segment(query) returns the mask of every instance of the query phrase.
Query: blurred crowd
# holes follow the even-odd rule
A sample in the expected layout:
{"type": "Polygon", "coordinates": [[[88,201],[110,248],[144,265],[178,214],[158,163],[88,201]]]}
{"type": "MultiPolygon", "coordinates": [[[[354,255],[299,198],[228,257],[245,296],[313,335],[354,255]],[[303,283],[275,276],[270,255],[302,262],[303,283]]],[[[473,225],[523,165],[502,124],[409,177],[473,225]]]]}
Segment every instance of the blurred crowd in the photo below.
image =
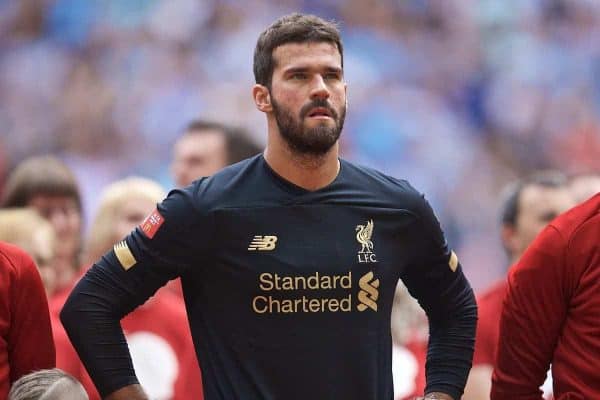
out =
{"type": "Polygon", "coordinates": [[[259,143],[264,143],[265,124],[261,114],[255,110],[249,90],[253,82],[251,64],[254,41],[261,29],[276,17],[295,10],[313,13],[340,21],[345,48],[345,70],[349,88],[349,109],[343,137],[343,157],[409,180],[430,198],[476,289],[504,273],[505,262],[496,236],[498,195],[503,184],[534,169],[554,167],[570,173],[600,168],[599,105],[600,101],[600,3],[592,0],[412,0],[401,1],[323,0],[234,1],[198,0],[0,0],[0,178],[27,155],[47,153],[58,155],[74,170],[82,186],[85,221],[89,221],[104,185],[130,174],[152,177],[168,188],[174,185],[168,172],[172,143],[191,118],[201,116],[245,127],[259,143]]]}

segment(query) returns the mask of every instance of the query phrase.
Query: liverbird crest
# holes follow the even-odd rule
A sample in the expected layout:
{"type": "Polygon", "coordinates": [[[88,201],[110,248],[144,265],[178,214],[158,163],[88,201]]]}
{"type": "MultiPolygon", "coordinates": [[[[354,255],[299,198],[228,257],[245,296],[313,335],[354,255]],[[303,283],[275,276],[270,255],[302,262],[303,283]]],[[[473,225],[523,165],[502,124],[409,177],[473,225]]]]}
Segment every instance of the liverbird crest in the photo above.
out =
{"type": "Polygon", "coordinates": [[[374,224],[372,219],[367,222],[367,225],[356,225],[356,232],[357,230],[356,237],[357,241],[362,245],[361,249],[358,254],[372,253],[373,249],[373,243],[371,239],[373,232],[374,224]]]}

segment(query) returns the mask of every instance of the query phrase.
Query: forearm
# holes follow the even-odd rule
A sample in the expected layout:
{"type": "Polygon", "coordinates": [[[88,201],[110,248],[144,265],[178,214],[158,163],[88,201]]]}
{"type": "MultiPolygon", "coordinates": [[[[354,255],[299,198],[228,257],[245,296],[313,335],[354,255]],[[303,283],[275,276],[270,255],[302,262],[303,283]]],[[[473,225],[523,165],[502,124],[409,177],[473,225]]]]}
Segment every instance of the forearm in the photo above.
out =
{"type": "Polygon", "coordinates": [[[450,285],[444,293],[440,293],[438,306],[428,312],[430,324],[430,337],[427,358],[427,391],[433,393],[447,393],[457,398],[461,396],[471,367],[477,318],[477,307],[473,293],[462,273],[460,277],[450,285]]]}
{"type": "Polygon", "coordinates": [[[120,277],[107,267],[94,266],[79,283],[72,292],[61,313],[61,319],[73,345],[99,391],[102,397],[124,387],[138,383],[134,371],[126,341],[119,322],[121,318],[126,312],[121,305],[123,287],[118,281],[120,277]]]}
{"type": "Polygon", "coordinates": [[[134,384],[135,385],[130,385],[122,388],[114,392],[105,398],[105,400],[149,400],[149,398],[144,392],[140,385],[134,384]]]}

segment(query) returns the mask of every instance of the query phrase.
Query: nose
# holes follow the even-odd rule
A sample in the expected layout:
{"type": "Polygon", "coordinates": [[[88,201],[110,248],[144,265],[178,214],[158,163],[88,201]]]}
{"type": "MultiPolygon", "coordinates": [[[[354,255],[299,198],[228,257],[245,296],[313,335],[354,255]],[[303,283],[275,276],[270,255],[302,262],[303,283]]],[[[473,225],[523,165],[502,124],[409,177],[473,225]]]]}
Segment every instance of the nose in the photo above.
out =
{"type": "Polygon", "coordinates": [[[313,86],[311,89],[311,99],[327,99],[331,96],[328,88],[322,76],[317,74],[314,79],[313,86]]]}

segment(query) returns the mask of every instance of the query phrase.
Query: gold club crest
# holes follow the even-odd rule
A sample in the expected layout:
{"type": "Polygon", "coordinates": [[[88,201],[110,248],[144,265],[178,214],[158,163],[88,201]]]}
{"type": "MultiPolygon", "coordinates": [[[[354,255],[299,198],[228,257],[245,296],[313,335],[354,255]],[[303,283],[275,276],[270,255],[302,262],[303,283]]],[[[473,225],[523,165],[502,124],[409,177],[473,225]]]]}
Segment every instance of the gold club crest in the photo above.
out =
{"type": "Polygon", "coordinates": [[[357,255],[359,263],[368,263],[377,262],[375,252],[374,254],[373,249],[374,245],[371,239],[373,234],[374,226],[373,220],[371,219],[364,225],[357,225],[355,231],[356,229],[356,238],[361,247],[357,255]]]}

